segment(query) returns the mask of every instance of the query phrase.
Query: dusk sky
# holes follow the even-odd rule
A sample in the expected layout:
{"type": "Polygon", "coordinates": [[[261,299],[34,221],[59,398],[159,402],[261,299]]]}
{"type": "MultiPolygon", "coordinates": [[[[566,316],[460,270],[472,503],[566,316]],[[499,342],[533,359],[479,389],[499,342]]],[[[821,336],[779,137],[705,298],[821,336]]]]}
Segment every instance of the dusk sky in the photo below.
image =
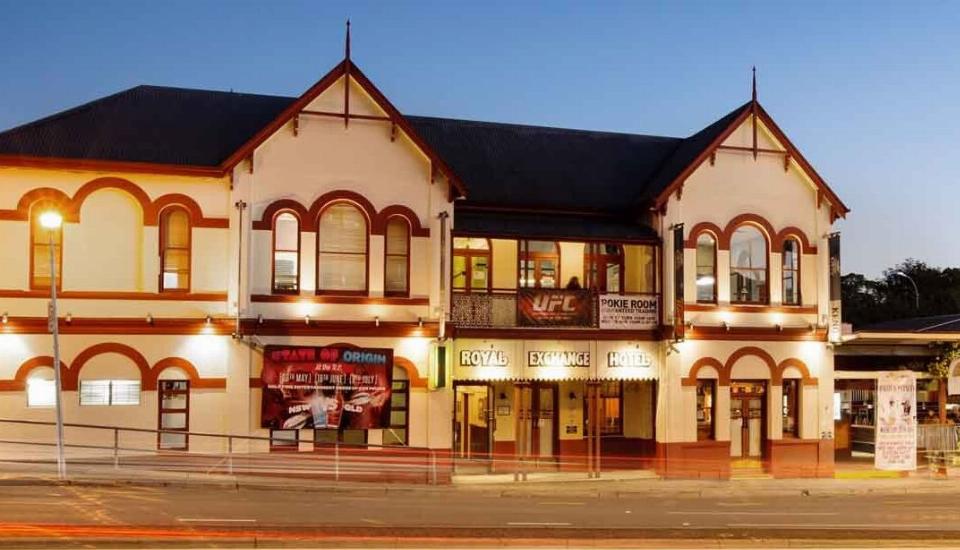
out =
{"type": "Polygon", "coordinates": [[[760,101],[853,212],[838,226],[844,237],[843,269],[878,276],[881,270],[910,256],[937,266],[960,266],[960,248],[952,236],[960,230],[960,174],[956,165],[960,143],[960,3],[954,2],[577,2],[408,2],[20,1],[0,0],[0,128],[6,129],[141,83],[297,96],[343,58],[344,19],[353,19],[353,59],[403,113],[678,136],[695,132],[750,98],[750,66],[758,66],[760,101]]]}

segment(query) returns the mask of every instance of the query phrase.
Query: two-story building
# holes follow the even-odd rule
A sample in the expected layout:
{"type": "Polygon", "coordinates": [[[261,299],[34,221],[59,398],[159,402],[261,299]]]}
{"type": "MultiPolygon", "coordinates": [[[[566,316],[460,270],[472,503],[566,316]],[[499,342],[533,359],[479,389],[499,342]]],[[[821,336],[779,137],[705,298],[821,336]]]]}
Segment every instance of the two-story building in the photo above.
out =
{"type": "MultiPolygon", "coordinates": [[[[832,353],[826,336],[831,317],[828,239],[833,221],[848,210],[754,99],[686,139],[403,116],[348,57],[298,98],[142,86],[0,133],[0,418],[51,420],[53,361],[46,315],[52,278],[59,293],[64,416],[67,422],[268,437],[268,442],[248,442],[241,451],[308,450],[334,442],[450,450],[459,466],[503,464],[565,469],[656,468],[662,475],[728,477],[732,467],[765,468],[775,475],[832,474],[832,353]],[[305,386],[290,386],[304,363],[324,374],[305,386]],[[60,214],[63,226],[51,230],[39,222],[47,211],[60,214]],[[331,357],[348,364],[329,376],[331,357]]],[[[145,433],[133,444],[164,449],[217,450],[215,440],[145,433]]],[[[113,433],[69,427],[67,438],[96,444],[113,433]]],[[[3,425],[6,434],[24,439],[50,438],[34,426],[3,425]]]]}

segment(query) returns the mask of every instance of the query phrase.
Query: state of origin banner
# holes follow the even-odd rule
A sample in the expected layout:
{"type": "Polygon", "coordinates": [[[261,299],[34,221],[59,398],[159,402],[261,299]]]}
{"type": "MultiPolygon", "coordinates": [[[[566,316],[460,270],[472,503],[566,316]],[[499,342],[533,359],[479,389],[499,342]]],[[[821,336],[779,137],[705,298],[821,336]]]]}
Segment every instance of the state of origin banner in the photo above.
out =
{"type": "Polygon", "coordinates": [[[265,346],[262,379],[261,428],[296,429],[306,428],[329,429],[378,429],[389,425],[393,359],[393,350],[375,348],[283,346],[265,346]]]}

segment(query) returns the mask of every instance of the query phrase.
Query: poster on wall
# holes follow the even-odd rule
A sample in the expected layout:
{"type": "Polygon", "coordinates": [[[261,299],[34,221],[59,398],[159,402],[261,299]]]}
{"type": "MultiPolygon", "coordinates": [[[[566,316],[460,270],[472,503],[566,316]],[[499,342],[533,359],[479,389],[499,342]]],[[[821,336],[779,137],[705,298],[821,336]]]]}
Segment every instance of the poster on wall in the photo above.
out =
{"type": "Polygon", "coordinates": [[[261,427],[275,429],[296,429],[307,428],[330,429],[378,429],[389,425],[393,359],[393,349],[356,348],[341,346],[314,347],[296,346],[265,346],[262,374],[261,427]]]}
{"type": "Polygon", "coordinates": [[[911,471],[916,469],[917,432],[916,407],[916,379],[914,373],[907,371],[879,372],[877,389],[876,429],[875,452],[875,468],[882,470],[911,471]]]}
{"type": "Polygon", "coordinates": [[[842,338],[841,279],[840,254],[840,233],[831,233],[828,241],[829,257],[829,274],[830,278],[829,297],[829,305],[830,313],[828,337],[830,342],[840,342],[842,338]]]}
{"type": "Polygon", "coordinates": [[[599,298],[599,328],[608,329],[654,330],[659,326],[659,300],[656,295],[642,296],[633,296],[614,294],[602,294],[599,298]]]}
{"type": "Polygon", "coordinates": [[[683,340],[685,336],[684,315],[684,249],[683,224],[675,224],[673,228],[674,279],[674,318],[673,323],[675,340],[683,340]]]}
{"type": "Polygon", "coordinates": [[[518,289],[517,298],[517,317],[519,326],[592,326],[592,305],[591,294],[589,290],[573,290],[530,288],[518,289]]]}

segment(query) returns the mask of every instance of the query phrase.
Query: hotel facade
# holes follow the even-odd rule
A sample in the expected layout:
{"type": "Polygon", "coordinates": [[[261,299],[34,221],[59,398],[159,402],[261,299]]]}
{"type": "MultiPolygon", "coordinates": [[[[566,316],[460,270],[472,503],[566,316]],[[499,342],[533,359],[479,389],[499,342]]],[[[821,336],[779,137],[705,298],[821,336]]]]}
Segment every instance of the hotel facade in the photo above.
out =
{"type": "MultiPolygon", "coordinates": [[[[523,457],[526,467],[567,470],[651,469],[664,476],[727,478],[738,468],[763,470],[777,477],[833,475],[833,355],[828,328],[839,323],[830,295],[832,223],[849,211],[754,98],[686,139],[408,116],[401,114],[348,57],[297,98],[142,86],[0,133],[0,419],[51,421],[54,365],[47,313],[52,278],[58,291],[63,413],[67,423],[168,430],[162,434],[143,433],[127,444],[147,449],[223,452],[223,441],[189,436],[187,432],[263,436],[231,449],[236,452],[313,451],[337,441],[371,448],[409,447],[442,451],[461,472],[492,472],[523,457]],[[268,409],[291,395],[272,386],[274,363],[317,349],[343,357],[389,357],[382,416],[360,418],[378,392],[332,393],[321,418],[308,402],[268,419],[268,409]],[[60,214],[63,226],[49,230],[39,222],[47,211],[60,214]],[[355,412],[352,424],[331,420],[332,410],[355,412]]],[[[112,434],[67,427],[68,443],[109,445],[112,434]]],[[[50,439],[36,425],[3,425],[4,439],[50,439]]]]}

